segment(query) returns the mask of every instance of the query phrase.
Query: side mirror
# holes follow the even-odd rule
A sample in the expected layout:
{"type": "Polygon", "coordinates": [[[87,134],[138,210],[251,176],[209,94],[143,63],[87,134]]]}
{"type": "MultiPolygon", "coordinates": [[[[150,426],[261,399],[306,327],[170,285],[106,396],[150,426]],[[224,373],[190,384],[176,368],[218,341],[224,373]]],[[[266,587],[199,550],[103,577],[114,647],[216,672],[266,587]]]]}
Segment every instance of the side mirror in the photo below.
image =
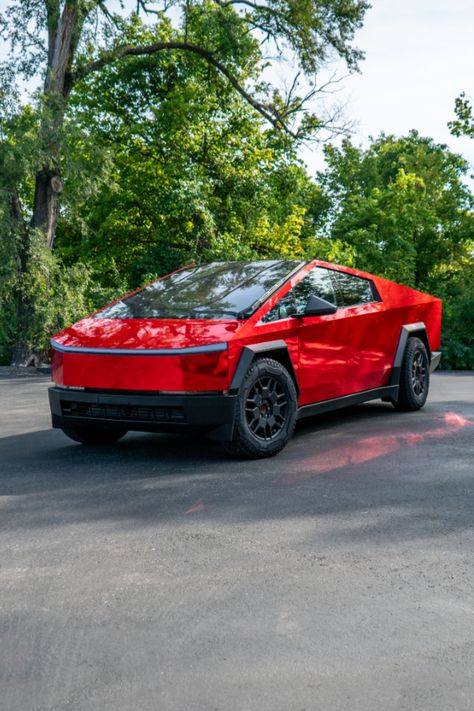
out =
{"type": "Polygon", "coordinates": [[[321,298],[314,295],[311,295],[308,299],[302,317],[313,316],[320,316],[334,314],[337,310],[337,306],[321,298]]]}

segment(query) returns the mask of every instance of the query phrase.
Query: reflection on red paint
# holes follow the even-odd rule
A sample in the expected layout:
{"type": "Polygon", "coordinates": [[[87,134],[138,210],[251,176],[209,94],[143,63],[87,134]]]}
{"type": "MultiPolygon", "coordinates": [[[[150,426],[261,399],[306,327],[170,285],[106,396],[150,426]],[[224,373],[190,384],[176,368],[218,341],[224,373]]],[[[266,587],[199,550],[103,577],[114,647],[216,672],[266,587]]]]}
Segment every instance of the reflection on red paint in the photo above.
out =
{"type": "Polygon", "coordinates": [[[394,434],[362,438],[350,445],[331,449],[314,455],[305,459],[301,463],[299,472],[277,478],[274,483],[285,484],[293,484],[317,475],[333,471],[347,466],[356,465],[390,454],[404,447],[415,446],[432,438],[439,438],[455,432],[469,425],[473,425],[473,422],[454,412],[449,412],[444,415],[442,425],[421,433],[406,432],[400,431],[394,434]]]}
{"type": "Polygon", "coordinates": [[[185,515],[189,514],[194,513],[204,508],[204,503],[202,499],[198,499],[189,509],[186,510],[185,515]]]}

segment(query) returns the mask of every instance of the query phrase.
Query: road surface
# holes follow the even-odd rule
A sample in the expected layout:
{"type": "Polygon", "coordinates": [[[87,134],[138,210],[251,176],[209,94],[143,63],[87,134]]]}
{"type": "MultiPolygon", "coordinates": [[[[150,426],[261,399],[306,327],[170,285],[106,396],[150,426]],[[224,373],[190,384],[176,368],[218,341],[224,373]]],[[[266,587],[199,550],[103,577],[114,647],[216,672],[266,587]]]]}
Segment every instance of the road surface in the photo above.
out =
{"type": "Polygon", "coordinates": [[[88,450],[50,429],[46,376],[18,376],[7,369],[0,371],[0,702],[1,711],[423,711],[473,711],[474,702],[474,374],[434,374],[430,400],[422,412],[401,414],[380,402],[302,421],[289,445],[277,458],[249,463],[229,460],[214,443],[168,435],[129,434],[115,446],[88,450]]]}

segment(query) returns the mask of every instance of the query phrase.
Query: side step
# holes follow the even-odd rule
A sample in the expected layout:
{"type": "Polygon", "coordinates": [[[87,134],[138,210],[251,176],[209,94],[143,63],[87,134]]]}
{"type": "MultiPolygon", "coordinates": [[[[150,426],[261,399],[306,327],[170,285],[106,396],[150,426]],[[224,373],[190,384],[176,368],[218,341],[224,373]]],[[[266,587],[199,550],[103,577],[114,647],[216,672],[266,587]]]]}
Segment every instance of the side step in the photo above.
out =
{"type": "Polygon", "coordinates": [[[398,385],[390,385],[379,388],[363,391],[353,394],[306,405],[299,408],[297,416],[298,419],[320,414],[338,409],[356,405],[373,400],[380,399],[384,399],[384,401],[397,400],[398,396],[398,385]]]}

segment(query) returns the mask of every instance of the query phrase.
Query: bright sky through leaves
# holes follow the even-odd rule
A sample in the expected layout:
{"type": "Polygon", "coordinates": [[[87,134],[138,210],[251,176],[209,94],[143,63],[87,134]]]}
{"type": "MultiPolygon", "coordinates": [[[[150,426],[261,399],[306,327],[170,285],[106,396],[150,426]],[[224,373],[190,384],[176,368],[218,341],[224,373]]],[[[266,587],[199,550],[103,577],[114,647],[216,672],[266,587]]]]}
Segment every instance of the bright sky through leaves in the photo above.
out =
{"type": "MultiPolygon", "coordinates": [[[[376,136],[382,131],[401,135],[414,128],[422,135],[431,136],[438,142],[447,143],[451,149],[464,155],[474,167],[474,140],[451,137],[446,123],[454,117],[454,100],[462,91],[474,98],[474,0],[372,0],[372,8],[367,12],[363,28],[356,33],[355,44],[366,53],[366,59],[361,64],[361,74],[355,74],[344,81],[336,99],[347,103],[347,116],[356,122],[354,141],[365,143],[369,135],[376,136]]],[[[321,151],[303,149],[302,155],[311,171],[321,167],[321,151]]]]}

